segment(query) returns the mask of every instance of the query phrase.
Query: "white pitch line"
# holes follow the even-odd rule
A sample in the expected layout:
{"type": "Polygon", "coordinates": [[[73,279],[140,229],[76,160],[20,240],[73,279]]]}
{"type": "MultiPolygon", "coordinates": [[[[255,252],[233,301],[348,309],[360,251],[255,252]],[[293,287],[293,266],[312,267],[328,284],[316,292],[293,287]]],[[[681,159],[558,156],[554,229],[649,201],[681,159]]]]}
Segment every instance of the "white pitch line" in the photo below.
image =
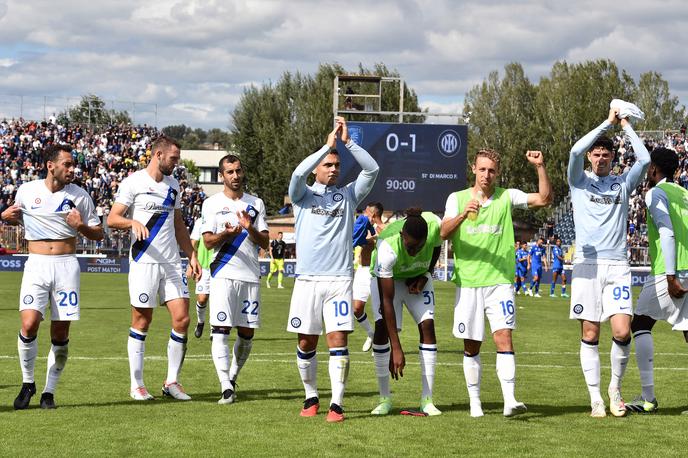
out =
{"type": "MultiPolygon", "coordinates": [[[[294,364],[295,359],[286,359],[260,358],[267,356],[275,356],[284,355],[280,353],[274,354],[264,353],[254,355],[248,359],[252,362],[267,363],[294,364]]],[[[580,365],[536,364],[517,364],[517,367],[524,368],[547,369],[571,369],[580,370],[580,365]]],[[[69,360],[86,361],[128,361],[128,357],[101,357],[79,356],[70,356],[69,360]]],[[[188,355],[185,359],[188,361],[199,362],[197,361],[211,362],[211,355],[188,355]]],[[[655,370],[666,371],[688,371],[688,367],[655,367],[655,370]]],[[[463,367],[462,363],[458,362],[438,362],[435,364],[439,366],[458,367],[463,367]]],[[[154,361],[168,361],[166,356],[151,355],[145,357],[145,360],[154,361]]],[[[358,365],[373,365],[375,361],[367,361],[353,360],[352,363],[358,365]]],[[[0,355],[0,360],[17,360],[17,355],[0,355]]],[[[407,361],[406,366],[419,366],[420,362],[411,361],[407,361]]],[[[38,360],[46,360],[48,357],[37,357],[38,360]]],[[[601,366],[602,369],[610,369],[612,366],[601,366]]],[[[324,356],[328,353],[320,353],[324,356]]],[[[290,353],[285,355],[291,355],[290,353]]]]}

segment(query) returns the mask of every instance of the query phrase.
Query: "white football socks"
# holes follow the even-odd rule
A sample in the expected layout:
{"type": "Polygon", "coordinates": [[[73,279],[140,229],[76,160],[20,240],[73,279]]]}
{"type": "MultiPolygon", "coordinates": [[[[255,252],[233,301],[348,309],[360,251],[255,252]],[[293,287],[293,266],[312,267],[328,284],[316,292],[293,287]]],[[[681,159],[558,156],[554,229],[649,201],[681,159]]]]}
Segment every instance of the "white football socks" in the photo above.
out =
{"type": "Polygon", "coordinates": [[[131,390],[144,386],[143,376],[144,362],[146,332],[130,328],[127,348],[130,370],[131,390]]]}
{"type": "Polygon", "coordinates": [[[633,336],[635,341],[635,352],[640,378],[643,398],[648,401],[652,401],[655,397],[653,370],[653,356],[654,350],[652,333],[648,330],[637,331],[633,336]]]}
{"type": "Polygon", "coordinates": [[[243,367],[249,356],[251,351],[253,342],[252,337],[248,338],[244,338],[238,334],[233,347],[233,355],[231,365],[229,372],[229,377],[231,381],[236,381],[236,380],[241,369],[243,367]]]}
{"type": "Polygon", "coordinates": [[[419,359],[421,372],[422,392],[421,399],[432,398],[435,372],[435,368],[437,357],[437,344],[427,344],[423,343],[419,345],[419,359]]]}
{"type": "Polygon", "coordinates": [[[47,363],[46,384],[43,392],[50,393],[54,393],[56,387],[67,361],[68,355],[68,340],[63,342],[57,342],[53,340],[48,356],[47,363]]]}
{"type": "Polygon", "coordinates": [[[18,337],[17,344],[23,383],[30,383],[34,382],[34,371],[38,348],[37,336],[29,337],[24,337],[20,332],[18,337]]]}
{"type": "Polygon", "coordinates": [[[304,386],[306,399],[314,397],[318,397],[317,384],[317,358],[316,349],[309,352],[304,352],[297,347],[297,366],[304,386]]]}
{"type": "Polygon", "coordinates": [[[580,354],[580,359],[585,381],[587,385],[590,397],[592,403],[603,400],[600,393],[600,363],[598,342],[588,342],[581,339],[580,354]]]}
{"type": "Polygon", "coordinates": [[[630,354],[630,345],[631,339],[630,337],[625,341],[620,341],[613,338],[610,354],[611,364],[611,372],[610,389],[621,389],[622,381],[627,365],[630,354]]]}
{"type": "Polygon", "coordinates": [[[474,417],[479,417],[483,415],[480,398],[480,390],[482,370],[480,355],[478,354],[470,356],[464,352],[463,363],[463,367],[464,375],[469,396],[470,408],[470,415],[474,417]]]}
{"type": "Polygon", "coordinates": [[[229,331],[225,332],[217,330],[212,330],[211,354],[221,386],[221,391],[223,392],[228,389],[232,389],[232,386],[230,382],[230,365],[228,339],[228,335],[229,331]]]}
{"type": "Polygon", "coordinates": [[[205,323],[207,307],[207,305],[202,305],[198,302],[196,302],[196,306],[197,320],[198,323],[205,323]]]}
{"type": "Polygon", "coordinates": [[[167,351],[168,361],[168,370],[165,384],[171,384],[178,381],[179,373],[183,364],[186,351],[186,345],[187,339],[186,334],[179,333],[172,329],[170,334],[170,338],[168,341],[167,351]]]}
{"type": "Polygon", "coordinates": [[[515,357],[513,352],[497,352],[496,359],[496,370],[501,386],[505,406],[511,406],[516,404],[515,393],[515,357]]]}
{"type": "Polygon", "coordinates": [[[368,337],[372,338],[374,334],[374,332],[366,313],[364,311],[361,317],[356,317],[356,319],[361,326],[366,332],[368,336],[368,337]]]}
{"type": "Polygon", "coordinates": [[[389,362],[390,358],[390,344],[388,343],[381,345],[373,343],[372,348],[372,353],[374,361],[379,390],[381,397],[391,397],[390,382],[389,362]]]}
{"type": "Polygon", "coordinates": [[[330,348],[329,371],[330,379],[331,383],[332,397],[331,403],[341,407],[343,404],[343,399],[346,383],[348,377],[349,363],[349,353],[347,347],[335,347],[330,348]]]}

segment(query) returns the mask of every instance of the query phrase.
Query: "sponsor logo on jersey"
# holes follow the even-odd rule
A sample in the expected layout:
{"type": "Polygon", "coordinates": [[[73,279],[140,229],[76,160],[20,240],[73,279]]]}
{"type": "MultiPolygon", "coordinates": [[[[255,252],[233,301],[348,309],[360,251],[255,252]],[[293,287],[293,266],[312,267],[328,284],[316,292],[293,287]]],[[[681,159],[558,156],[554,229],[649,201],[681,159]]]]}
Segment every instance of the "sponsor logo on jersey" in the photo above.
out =
{"type": "Polygon", "coordinates": [[[142,303],[147,303],[149,299],[149,298],[148,294],[144,293],[141,293],[139,296],[139,301],[142,303]]]}
{"type": "Polygon", "coordinates": [[[606,205],[617,205],[621,204],[621,196],[611,197],[607,196],[601,197],[597,197],[591,194],[590,198],[590,202],[606,205]]]}
{"type": "Polygon", "coordinates": [[[217,316],[218,321],[225,322],[227,318],[227,314],[226,313],[221,311],[221,312],[218,313],[217,316]]]}
{"type": "Polygon", "coordinates": [[[583,308],[584,309],[582,304],[576,304],[573,308],[574,313],[576,314],[580,314],[583,312],[583,308]]]}
{"type": "Polygon", "coordinates": [[[145,210],[151,211],[155,211],[170,212],[174,210],[174,206],[160,205],[156,204],[153,202],[147,202],[145,206],[145,210]]]}
{"type": "Polygon", "coordinates": [[[490,225],[483,224],[476,226],[466,225],[466,232],[471,235],[483,234],[500,235],[502,234],[502,225],[490,225]]]}
{"type": "Polygon", "coordinates": [[[25,305],[29,305],[33,303],[34,301],[34,297],[31,295],[25,295],[23,298],[23,302],[25,305]]]}
{"type": "Polygon", "coordinates": [[[301,325],[301,320],[297,317],[295,317],[290,320],[290,322],[292,327],[295,328],[299,328],[301,325]]]}
{"type": "Polygon", "coordinates": [[[324,209],[313,205],[311,208],[311,213],[317,215],[335,217],[342,217],[344,214],[344,209],[342,208],[330,210],[324,209]]]}

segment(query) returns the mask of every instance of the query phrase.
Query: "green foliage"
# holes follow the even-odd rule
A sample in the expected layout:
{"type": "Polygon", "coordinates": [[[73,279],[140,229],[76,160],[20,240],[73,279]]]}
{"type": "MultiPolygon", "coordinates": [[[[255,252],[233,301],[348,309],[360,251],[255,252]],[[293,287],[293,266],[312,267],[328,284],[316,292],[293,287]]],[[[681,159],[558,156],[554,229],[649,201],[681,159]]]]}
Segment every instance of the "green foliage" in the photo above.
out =
{"type": "Polygon", "coordinates": [[[196,165],[194,161],[190,159],[183,159],[182,158],[181,163],[186,169],[188,175],[192,176],[197,183],[200,176],[200,170],[196,165]]]}
{"type": "MultiPolygon", "coordinates": [[[[321,147],[332,124],[333,81],[335,76],[348,73],[339,64],[321,64],[315,75],[285,72],[277,83],[270,82],[259,87],[253,86],[246,89],[232,116],[234,125],[232,136],[234,149],[241,157],[249,178],[249,192],[258,194],[265,202],[269,213],[274,213],[282,206],[292,171],[304,157],[321,147]]],[[[357,74],[372,74],[382,76],[398,76],[398,72],[387,69],[383,64],[377,64],[370,70],[360,65],[357,74]]],[[[416,93],[405,87],[405,111],[419,111],[416,93]]],[[[359,121],[384,121],[390,119],[362,114],[347,115],[347,119],[359,121]]],[[[398,102],[399,86],[386,89],[390,91],[389,98],[398,102]]]]}
{"type": "Polygon", "coordinates": [[[121,110],[108,109],[105,102],[99,97],[93,94],[83,95],[78,104],[59,113],[57,117],[59,123],[66,125],[73,123],[85,124],[91,126],[102,126],[128,124],[132,122],[131,118],[126,110],[121,110]]]}
{"type": "Polygon", "coordinates": [[[183,124],[166,126],[162,130],[163,133],[178,140],[181,144],[183,149],[189,149],[193,150],[204,149],[214,149],[216,144],[220,150],[225,150],[231,147],[231,134],[221,129],[214,128],[207,131],[200,128],[194,129],[183,124]]]}
{"type": "MultiPolygon", "coordinates": [[[[609,60],[597,60],[574,64],[556,62],[549,73],[536,84],[530,83],[519,63],[511,63],[505,66],[502,77],[497,71],[492,71],[483,82],[469,90],[465,98],[464,115],[470,117],[469,132],[469,161],[479,148],[489,147],[502,153],[501,185],[519,188],[534,193],[537,181],[535,170],[522,158],[526,150],[542,150],[545,155],[546,166],[555,191],[555,201],[561,200],[568,192],[566,173],[570,149],[577,140],[606,118],[611,100],[617,98],[635,102],[646,114],[646,120],[636,125],[635,130],[677,128],[685,117],[684,108],[678,106],[678,99],[670,95],[667,82],[656,71],[642,74],[637,84],[625,70],[619,70],[615,63],[609,60]]],[[[524,213],[525,218],[542,219],[546,212],[524,213]]]]}

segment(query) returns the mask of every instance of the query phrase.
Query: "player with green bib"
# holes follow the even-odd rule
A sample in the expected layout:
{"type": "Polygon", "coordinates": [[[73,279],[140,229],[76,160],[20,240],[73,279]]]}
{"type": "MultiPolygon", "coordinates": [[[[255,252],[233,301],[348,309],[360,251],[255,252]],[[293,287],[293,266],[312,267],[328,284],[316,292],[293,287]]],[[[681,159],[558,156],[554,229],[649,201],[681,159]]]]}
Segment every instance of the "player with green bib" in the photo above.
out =
{"type": "Polygon", "coordinates": [[[203,332],[210,289],[210,280],[211,276],[209,268],[214,256],[214,252],[206,247],[201,232],[201,224],[202,218],[198,218],[195,222],[190,236],[191,242],[202,270],[202,275],[200,280],[196,284],[196,302],[197,324],[194,331],[195,338],[200,338],[203,332]]]}
{"type": "Polygon", "coordinates": [[[675,151],[664,148],[657,148],[651,152],[651,160],[647,175],[650,188],[646,195],[648,233],[651,262],[651,271],[640,294],[631,326],[635,342],[636,354],[642,389],[642,394],[633,401],[625,405],[628,410],[640,413],[654,413],[658,407],[654,389],[653,340],[651,332],[656,321],[663,320],[671,324],[673,330],[682,331],[688,343],[688,255],[688,190],[670,181],[679,165],[678,157],[675,151]]]}
{"type": "Polygon", "coordinates": [[[441,411],[434,406],[432,396],[437,350],[434,326],[434,312],[435,304],[433,283],[431,274],[439,257],[442,241],[440,237],[440,219],[435,215],[416,208],[406,210],[406,217],[389,225],[379,234],[376,248],[373,252],[371,262],[371,273],[376,279],[370,284],[375,323],[375,331],[372,348],[380,394],[380,404],[370,413],[374,415],[387,415],[391,409],[390,371],[395,380],[404,373],[405,358],[398,334],[402,325],[402,307],[404,303],[418,326],[420,339],[419,350],[422,386],[421,411],[430,416],[440,415],[441,411]]]}
{"type": "Polygon", "coordinates": [[[526,411],[526,406],[515,399],[515,360],[512,339],[512,331],[515,327],[515,313],[513,280],[515,273],[514,261],[515,256],[512,208],[536,208],[548,205],[552,199],[552,188],[544,166],[543,157],[541,151],[527,151],[526,159],[535,166],[538,176],[538,193],[527,194],[519,190],[496,187],[500,169],[500,156],[496,151],[486,149],[478,151],[472,169],[475,176],[475,183],[473,187],[451,194],[447,199],[444,218],[441,225],[441,238],[451,240],[454,254],[454,269],[452,279],[457,285],[456,291],[453,330],[454,336],[464,340],[463,366],[470,402],[470,416],[475,417],[483,416],[480,398],[480,387],[482,368],[479,353],[484,336],[485,314],[489,321],[497,351],[496,368],[504,399],[503,416],[514,416],[526,411]]]}

